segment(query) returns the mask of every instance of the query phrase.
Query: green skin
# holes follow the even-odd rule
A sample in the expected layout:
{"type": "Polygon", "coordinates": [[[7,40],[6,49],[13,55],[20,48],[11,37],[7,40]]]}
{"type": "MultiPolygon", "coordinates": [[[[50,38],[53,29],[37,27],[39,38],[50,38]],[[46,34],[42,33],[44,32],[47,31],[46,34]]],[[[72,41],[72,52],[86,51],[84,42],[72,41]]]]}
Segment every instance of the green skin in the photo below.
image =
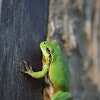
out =
{"type": "Polygon", "coordinates": [[[27,71],[21,70],[21,72],[25,73],[35,78],[40,78],[44,77],[47,73],[48,71],[49,77],[51,79],[49,79],[53,86],[58,92],[50,99],[53,100],[70,100],[71,96],[72,97],[71,93],[67,92],[68,90],[70,77],[70,73],[67,61],[66,60],[62,54],[60,49],[56,41],[49,42],[45,41],[43,41],[42,43],[41,41],[40,47],[45,58],[45,65],[43,67],[42,71],[34,72],[33,73],[32,68],[30,65],[30,70],[28,67],[26,62],[24,61],[26,69],[27,69],[27,71]]]}

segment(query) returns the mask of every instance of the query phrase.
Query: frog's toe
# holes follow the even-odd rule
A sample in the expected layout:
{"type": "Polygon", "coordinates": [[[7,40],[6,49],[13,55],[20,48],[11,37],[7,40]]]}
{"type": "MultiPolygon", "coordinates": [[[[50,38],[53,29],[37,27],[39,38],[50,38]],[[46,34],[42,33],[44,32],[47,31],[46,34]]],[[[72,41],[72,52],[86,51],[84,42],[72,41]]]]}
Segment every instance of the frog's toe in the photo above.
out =
{"type": "Polygon", "coordinates": [[[20,69],[20,72],[27,74],[28,74],[29,71],[25,71],[22,69],[20,69]]]}
{"type": "Polygon", "coordinates": [[[24,73],[25,71],[21,69],[20,68],[20,72],[24,73]]]}
{"type": "Polygon", "coordinates": [[[32,70],[32,66],[30,65],[29,65],[29,70],[33,71],[32,70]]]}
{"type": "Polygon", "coordinates": [[[29,68],[26,61],[24,59],[23,62],[27,71],[29,71],[29,68]]]}

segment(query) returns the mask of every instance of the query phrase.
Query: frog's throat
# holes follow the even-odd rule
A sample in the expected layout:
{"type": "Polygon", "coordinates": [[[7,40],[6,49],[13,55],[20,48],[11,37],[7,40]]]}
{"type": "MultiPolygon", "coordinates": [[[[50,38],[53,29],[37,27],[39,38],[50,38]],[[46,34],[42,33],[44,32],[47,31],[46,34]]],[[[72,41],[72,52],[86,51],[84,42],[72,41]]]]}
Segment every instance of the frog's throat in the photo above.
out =
{"type": "MultiPolygon", "coordinates": [[[[46,61],[46,58],[42,52],[42,58],[44,63],[46,63],[47,59],[46,61]]],[[[50,53],[49,56],[49,60],[48,58],[49,64],[49,66],[52,61],[52,57],[50,53]]]]}

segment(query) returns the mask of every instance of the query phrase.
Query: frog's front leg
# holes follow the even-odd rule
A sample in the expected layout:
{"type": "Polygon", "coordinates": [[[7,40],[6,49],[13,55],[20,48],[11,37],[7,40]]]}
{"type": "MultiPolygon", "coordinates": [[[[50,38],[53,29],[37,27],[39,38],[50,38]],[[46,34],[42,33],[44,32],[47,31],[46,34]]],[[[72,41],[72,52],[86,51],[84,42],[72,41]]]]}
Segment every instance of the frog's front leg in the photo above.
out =
{"type": "Polygon", "coordinates": [[[60,91],[56,93],[51,99],[52,100],[70,100],[72,96],[72,94],[68,92],[66,92],[60,91]]]}
{"type": "Polygon", "coordinates": [[[46,75],[48,70],[48,66],[46,65],[44,65],[42,71],[35,72],[32,70],[32,66],[30,66],[28,67],[27,63],[24,59],[23,62],[25,65],[25,67],[27,71],[25,71],[21,69],[19,70],[22,72],[31,76],[35,78],[42,78],[46,75]]]}

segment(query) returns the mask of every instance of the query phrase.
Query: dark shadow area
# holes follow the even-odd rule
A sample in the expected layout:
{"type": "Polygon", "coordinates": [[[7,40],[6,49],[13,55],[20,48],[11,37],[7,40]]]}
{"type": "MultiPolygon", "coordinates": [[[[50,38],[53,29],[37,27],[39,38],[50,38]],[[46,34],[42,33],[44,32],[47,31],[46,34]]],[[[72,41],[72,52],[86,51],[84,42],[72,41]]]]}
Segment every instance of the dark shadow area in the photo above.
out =
{"type": "Polygon", "coordinates": [[[34,70],[37,71],[37,70],[41,70],[41,53],[39,45],[40,45],[40,42],[44,41],[46,38],[46,30],[48,11],[48,0],[40,1],[42,0],[3,0],[2,7],[1,17],[0,28],[0,100],[41,100],[42,90],[43,87],[42,86],[43,79],[32,79],[32,78],[21,73],[19,72],[20,68],[24,69],[24,64],[23,66],[22,60],[25,59],[28,63],[32,65],[34,70]]]}

